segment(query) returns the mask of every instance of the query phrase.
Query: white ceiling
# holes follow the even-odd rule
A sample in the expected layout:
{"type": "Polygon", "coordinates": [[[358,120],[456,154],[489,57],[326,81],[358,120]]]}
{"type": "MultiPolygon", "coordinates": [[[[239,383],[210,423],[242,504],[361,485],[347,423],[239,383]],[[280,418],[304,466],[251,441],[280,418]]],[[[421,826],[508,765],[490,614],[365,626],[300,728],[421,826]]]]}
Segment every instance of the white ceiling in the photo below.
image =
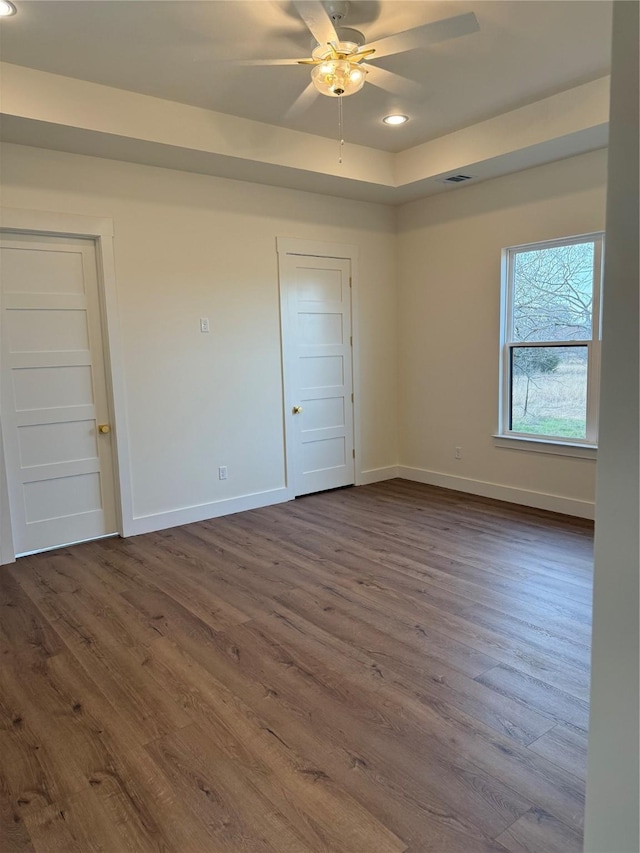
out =
{"type": "MultiPolygon", "coordinates": [[[[309,55],[311,38],[293,6],[285,0],[134,0],[85,0],[78,2],[15,0],[19,14],[2,22],[0,48],[3,61],[319,135],[337,136],[337,100],[319,96],[305,114],[286,120],[283,115],[308,83],[309,69],[302,66],[270,67],[239,67],[213,61],[231,58],[293,57],[309,55]]],[[[379,65],[420,83],[421,91],[417,98],[398,98],[370,85],[344,101],[346,141],[387,151],[403,150],[607,74],[609,67],[611,3],[594,0],[491,0],[470,2],[418,0],[354,0],[345,24],[359,28],[369,41],[441,18],[472,11],[477,17],[481,32],[379,61],[379,65]],[[403,128],[386,128],[379,119],[395,109],[408,114],[412,120],[403,128]]]]}

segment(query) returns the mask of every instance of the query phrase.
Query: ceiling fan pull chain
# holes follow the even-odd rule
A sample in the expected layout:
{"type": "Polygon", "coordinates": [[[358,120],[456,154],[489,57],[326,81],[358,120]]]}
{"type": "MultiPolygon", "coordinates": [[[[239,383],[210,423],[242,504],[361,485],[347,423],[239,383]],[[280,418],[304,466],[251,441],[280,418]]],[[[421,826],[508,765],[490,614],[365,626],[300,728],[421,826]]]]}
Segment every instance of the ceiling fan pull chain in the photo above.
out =
{"type": "Polygon", "coordinates": [[[339,147],[339,156],[338,160],[339,164],[343,164],[343,150],[344,146],[343,129],[343,97],[341,96],[337,98],[338,102],[338,125],[339,147]]]}

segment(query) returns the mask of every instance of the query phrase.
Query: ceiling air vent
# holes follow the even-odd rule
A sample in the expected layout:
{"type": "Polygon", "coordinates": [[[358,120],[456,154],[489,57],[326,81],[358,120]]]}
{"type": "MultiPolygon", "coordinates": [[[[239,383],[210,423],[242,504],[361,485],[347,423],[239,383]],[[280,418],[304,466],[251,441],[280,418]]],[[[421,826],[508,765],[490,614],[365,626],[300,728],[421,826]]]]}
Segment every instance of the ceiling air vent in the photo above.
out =
{"type": "Polygon", "coordinates": [[[455,184],[466,181],[472,179],[473,176],[458,174],[456,175],[452,175],[442,180],[445,183],[451,183],[455,184]]]}

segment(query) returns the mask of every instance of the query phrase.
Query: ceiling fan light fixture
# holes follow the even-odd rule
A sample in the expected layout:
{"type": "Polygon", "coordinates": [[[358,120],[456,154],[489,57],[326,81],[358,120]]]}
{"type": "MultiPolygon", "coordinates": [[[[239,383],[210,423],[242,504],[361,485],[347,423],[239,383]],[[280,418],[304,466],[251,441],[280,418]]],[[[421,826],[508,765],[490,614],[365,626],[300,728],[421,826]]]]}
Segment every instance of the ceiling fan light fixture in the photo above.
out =
{"type": "Polygon", "coordinates": [[[398,126],[404,124],[409,121],[409,117],[407,115],[399,114],[390,114],[392,115],[385,116],[382,120],[382,122],[388,125],[393,126],[398,126]]]}
{"type": "Polygon", "coordinates": [[[317,65],[312,69],[311,74],[312,81],[315,87],[321,94],[331,97],[341,97],[351,95],[361,90],[366,78],[366,70],[355,66],[346,59],[328,59],[317,65]]]}
{"type": "Polygon", "coordinates": [[[8,0],[0,0],[0,17],[7,17],[15,15],[17,12],[16,6],[8,0]]]}

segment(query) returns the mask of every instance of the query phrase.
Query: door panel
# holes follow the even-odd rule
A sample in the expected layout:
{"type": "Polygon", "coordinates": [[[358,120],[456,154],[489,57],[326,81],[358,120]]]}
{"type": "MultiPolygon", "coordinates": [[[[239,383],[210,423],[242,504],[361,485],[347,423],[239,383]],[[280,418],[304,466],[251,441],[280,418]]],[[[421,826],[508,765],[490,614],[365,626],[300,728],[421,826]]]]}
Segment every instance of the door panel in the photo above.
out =
{"type": "Polygon", "coordinates": [[[281,290],[283,321],[283,344],[288,422],[287,437],[292,444],[291,453],[294,469],[291,473],[295,494],[299,495],[354,484],[350,264],[350,260],[311,256],[285,255],[281,257],[281,290]]]}
{"type": "Polygon", "coordinates": [[[97,424],[109,421],[95,254],[92,241],[18,234],[4,236],[0,245],[2,345],[1,353],[2,413],[14,547],[17,554],[49,548],[116,532],[115,497],[110,434],[98,434],[97,424]]]}
{"type": "Polygon", "coordinates": [[[93,404],[93,387],[90,365],[71,366],[49,363],[46,368],[21,363],[21,359],[13,358],[12,373],[14,397],[13,402],[17,412],[35,411],[53,408],[65,408],[76,406],[93,404]]]}
{"type": "Polygon", "coordinates": [[[20,461],[22,468],[70,462],[76,459],[89,459],[98,457],[97,443],[93,422],[85,420],[54,423],[24,425],[18,431],[20,461]]]}
{"type": "Polygon", "coordinates": [[[21,296],[28,293],[45,294],[71,294],[84,295],[85,289],[84,285],[83,256],[75,250],[67,251],[59,244],[55,249],[49,250],[42,243],[42,238],[35,238],[39,245],[38,251],[25,252],[24,245],[13,245],[3,240],[2,257],[3,292],[6,296],[15,293],[21,296]]]}
{"type": "Polygon", "coordinates": [[[339,386],[344,385],[344,358],[340,356],[316,356],[314,357],[300,357],[299,362],[300,379],[302,386],[310,389],[322,387],[339,386]]]}
{"type": "Polygon", "coordinates": [[[330,427],[340,427],[344,426],[345,422],[344,399],[341,397],[314,399],[307,397],[305,408],[305,424],[307,431],[322,429],[326,429],[330,427]]]}
{"type": "Polygon", "coordinates": [[[58,310],[54,307],[48,310],[34,309],[13,310],[10,315],[9,330],[9,340],[10,348],[13,353],[30,352],[62,352],[72,350],[89,351],[89,344],[86,314],[85,310],[58,310]]]}

